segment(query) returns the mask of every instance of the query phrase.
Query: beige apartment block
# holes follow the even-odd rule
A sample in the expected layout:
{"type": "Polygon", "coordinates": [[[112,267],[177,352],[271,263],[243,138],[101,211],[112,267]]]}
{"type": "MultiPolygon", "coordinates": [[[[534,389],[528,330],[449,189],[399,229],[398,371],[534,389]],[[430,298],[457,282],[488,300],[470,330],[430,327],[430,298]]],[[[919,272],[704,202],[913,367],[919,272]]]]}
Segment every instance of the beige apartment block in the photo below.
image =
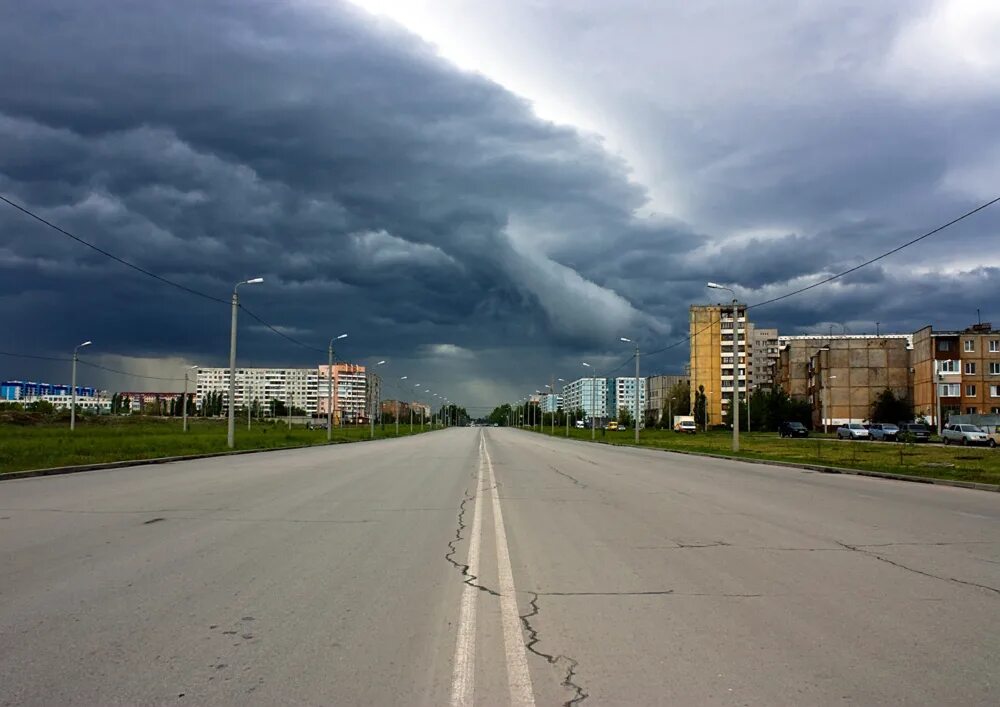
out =
{"type": "Polygon", "coordinates": [[[909,397],[911,384],[910,361],[911,335],[888,334],[884,335],[779,336],[780,348],[777,370],[777,382],[793,399],[808,400],[813,408],[813,426],[820,427],[824,424],[835,426],[848,422],[864,422],[869,419],[872,405],[882,392],[889,388],[897,397],[909,397]]]}
{"type": "Polygon", "coordinates": [[[741,397],[745,397],[747,389],[747,361],[749,357],[748,331],[745,305],[737,304],[734,318],[734,306],[730,304],[692,305],[689,310],[691,403],[691,412],[693,416],[697,392],[700,386],[704,386],[708,413],[708,424],[720,424],[732,401],[735,364],[738,360],[738,383],[741,397]],[[738,336],[738,351],[735,343],[738,336]]]}

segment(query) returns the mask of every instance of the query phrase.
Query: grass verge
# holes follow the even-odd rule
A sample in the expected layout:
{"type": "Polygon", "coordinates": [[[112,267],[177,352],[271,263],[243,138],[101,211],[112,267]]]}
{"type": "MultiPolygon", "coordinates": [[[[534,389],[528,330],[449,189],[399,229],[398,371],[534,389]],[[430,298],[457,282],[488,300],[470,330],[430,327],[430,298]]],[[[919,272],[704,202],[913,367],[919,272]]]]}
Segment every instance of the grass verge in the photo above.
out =
{"type": "MultiPolygon", "coordinates": [[[[742,433],[739,453],[731,450],[731,432],[717,431],[688,435],[665,430],[642,430],[638,446],[681,451],[714,454],[739,458],[813,464],[924,477],[994,484],[1000,484],[1000,450],[984,448],[946,447],[931,445],[891,443],[869,441],[842,441],[814,437],[803,439],[781,439],[774,433],[742,433]]],[[[596,442],[635,445],[634,431],[598,431],[596,442]]],[[[591,441],[591,430],[569,429],[570,438],[591,441]]],[[[556,428],[555,436],[566,436],[565,428],[556,428]]],[[[553,434],[547,427],[543,434],[553,434]]]]}
{"type": "MultiPolygon", "coordinates": [[[[220,452],[228,451],[226,421],[190,419],[188,433],[183,432],[181,420],[171,419],[124,417],[108,419],[83,420],[72,433],[64,423],[47,423],[32,425],[0,424],[0,474],[16,471],[74,465],[220,452]]],[[[244,422],[236,428],[236,450],[263,449],[326,444],[326,430],[309,430],[301,426],[287,428],[284,422],[253,424],[249,432],[244,422]]],[[[338,443],[368,440],[370,432],[368,426],[351,426],[333,429],[333,442],[338,443]]],[[[375,426],[375,439],[395,437],[395,425],[375,426]]],[[[399,437],[410,434],[408,424],[399,424],[399,437]]],[[[422,429],[415,425],[414,435],[422,429]]]]}

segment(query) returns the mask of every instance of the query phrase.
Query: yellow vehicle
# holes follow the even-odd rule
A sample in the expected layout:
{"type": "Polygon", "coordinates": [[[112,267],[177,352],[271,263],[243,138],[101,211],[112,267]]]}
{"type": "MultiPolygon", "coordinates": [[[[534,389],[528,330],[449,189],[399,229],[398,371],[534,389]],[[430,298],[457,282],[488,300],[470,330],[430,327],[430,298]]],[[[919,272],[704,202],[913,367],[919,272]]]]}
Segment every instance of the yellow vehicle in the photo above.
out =
{"type": "Polygon", "coordinates": [[[619,429],[619,425],[617,421],[609,421],[607,424],[607,430],[617,430],[619,429]]]}

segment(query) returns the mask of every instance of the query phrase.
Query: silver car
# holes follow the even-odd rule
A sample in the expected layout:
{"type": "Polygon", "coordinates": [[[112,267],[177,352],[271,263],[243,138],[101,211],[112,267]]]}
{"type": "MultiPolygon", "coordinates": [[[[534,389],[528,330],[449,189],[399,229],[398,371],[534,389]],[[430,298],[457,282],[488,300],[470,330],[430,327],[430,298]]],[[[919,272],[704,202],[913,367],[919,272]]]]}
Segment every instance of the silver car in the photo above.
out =
{"type": "Polygon", "coordinates": [[[896,441],[899,434],[899,429],[896,425],[887,423],[874,423],[869,426],[870,435],[873,440],[886,441],[896,441]]]}
{"type": "Polygon", "coordinates": [[[942,437],[945,445],[956,443],[964,445],[987,445],[990,440],[989,435],[977,426],[969,424],[948,424],[942,431],[942,437]]]}
{"type": "Polygon", "coordinates": [[[870,432],[865,426],[859,423],[847,423],[837,428],[837,435],[838,439],[870,439],[870,432]]]}

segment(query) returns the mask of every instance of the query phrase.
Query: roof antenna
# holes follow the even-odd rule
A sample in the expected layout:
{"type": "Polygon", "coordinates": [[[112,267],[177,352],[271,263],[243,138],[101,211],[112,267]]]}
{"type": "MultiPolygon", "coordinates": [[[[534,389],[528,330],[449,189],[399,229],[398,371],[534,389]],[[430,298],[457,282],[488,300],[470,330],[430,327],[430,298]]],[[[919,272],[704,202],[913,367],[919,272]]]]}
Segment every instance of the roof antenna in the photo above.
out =
{"type": "Polygon", "coordinates": [[[876,321],[876,337],[880,336],[879,335],[879,330],[880,322],[876,321]]]}
{"type": "Polygon", "coordinates": [[[977,310],[977,320],[980,325],[982,324],[981,317],[980,309],[978,307],[977,310]]]}

